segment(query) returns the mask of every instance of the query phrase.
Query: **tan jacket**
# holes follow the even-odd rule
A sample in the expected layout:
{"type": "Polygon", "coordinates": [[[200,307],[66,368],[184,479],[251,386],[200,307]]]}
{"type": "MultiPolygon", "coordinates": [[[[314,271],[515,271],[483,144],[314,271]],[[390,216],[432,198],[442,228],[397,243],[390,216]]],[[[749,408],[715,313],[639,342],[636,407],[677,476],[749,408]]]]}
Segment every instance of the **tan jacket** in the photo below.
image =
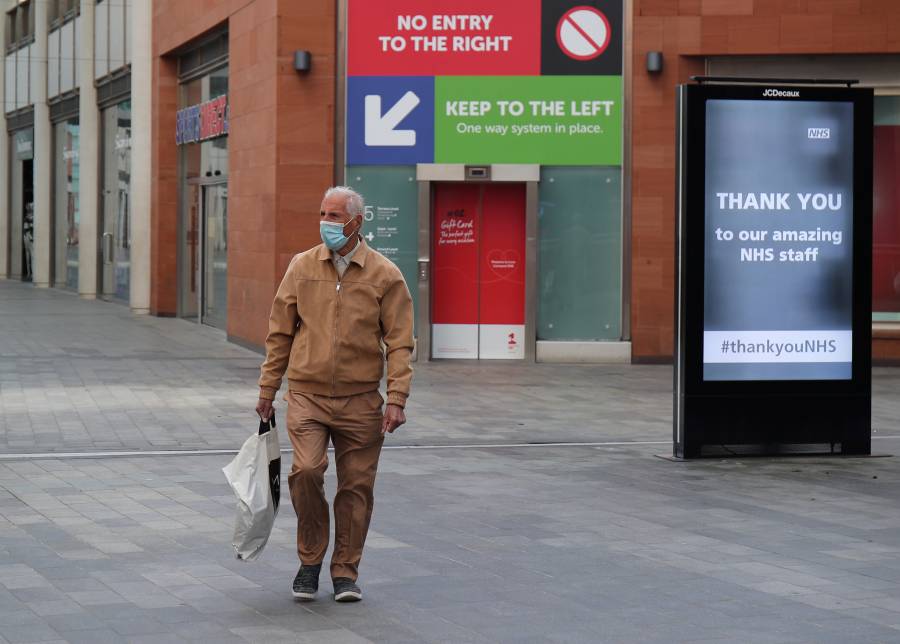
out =
{"type": "Polygon", "coordinates": [[[387,402],[403,407],[409,392],[412,373],[410,362],[413,345],[413,317],[412,300],[400,270],[389,260],[361,240],[343,277],[339,279],[329,250],[322,244],[293,258],[279,287],[271,310],[266,347],[266,359],[261,368],[260,398],[273,400],[286,370],[290,390],[335,397],[353,395],[377,390],[384,371],[385,355],[387,362],[387,402]]]}

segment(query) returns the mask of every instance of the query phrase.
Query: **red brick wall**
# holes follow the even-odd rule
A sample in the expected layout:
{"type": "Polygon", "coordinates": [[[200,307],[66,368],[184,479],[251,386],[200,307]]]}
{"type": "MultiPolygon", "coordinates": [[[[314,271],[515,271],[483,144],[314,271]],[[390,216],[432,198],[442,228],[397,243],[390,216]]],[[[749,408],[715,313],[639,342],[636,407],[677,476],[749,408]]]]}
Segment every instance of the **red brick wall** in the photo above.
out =
{"type": "MultiPolygon", "coordinates": [[[[704,55],[900,53],[900,3],[896,0],[633,0],[634,11],[632,124],[632,198],[633,202],[632,267],[632,352],[636,361],[672,357],[674,334],[674,252],[675,133],[674,112],[675,86],[704,71],[704,55]],[[652,77],[644,70],[647,51],[663,51],[665,62],[663,73],[652,77]]],[[[884,349],[884,341],[875,344],[876,359],[884,349]]]]}
{"type": "Polygon", "coordinates": [[[175,258],[177,250],[177,150],[174,142],[176,91],[174,59],[167,55],[225,22],[229,32],[229,92],[228,335],[252,344],[263,345],[271,300],[291,256],[318,243],[317,214],[323,190],[332,183],[334,158],[333,149],[335,73],[335,4],[326,0],[157,0],[154,4],[155,82],[160,91],[154,101],[153,288],[153,313],[175,313],[177,289],[175,258]],[[312,70],[302,75],[293,70],[293,51],[304,48],[312,52],[312,70]]]}
{"type": "Polygon", "coordinates": [[[152,62],[153,81],[151,158],[152,168],[151,199],[151,313],[159,315],[175,315],[177,303],[177,246],[179,239],[177,220],[178,190],[177,177],[177,150],[174,144],[174,136],[165,136],[174,131],[175,115],[177,107],[177,67],[175,59],[155,57],[152,62]]]}

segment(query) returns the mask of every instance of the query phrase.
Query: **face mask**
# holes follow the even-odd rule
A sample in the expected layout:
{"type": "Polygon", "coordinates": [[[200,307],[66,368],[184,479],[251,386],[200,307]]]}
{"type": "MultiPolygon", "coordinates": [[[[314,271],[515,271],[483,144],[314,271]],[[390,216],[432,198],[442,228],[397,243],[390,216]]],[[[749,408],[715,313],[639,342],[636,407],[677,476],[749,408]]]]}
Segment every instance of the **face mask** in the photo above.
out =
{"type": "Polygon", "coordinates": [[[334,223],[322,221],[320,224],[320,236],[326,247],[332,250],[339,250],[349,241],[349,237],[344,235],[345,224],[334,223]]]}

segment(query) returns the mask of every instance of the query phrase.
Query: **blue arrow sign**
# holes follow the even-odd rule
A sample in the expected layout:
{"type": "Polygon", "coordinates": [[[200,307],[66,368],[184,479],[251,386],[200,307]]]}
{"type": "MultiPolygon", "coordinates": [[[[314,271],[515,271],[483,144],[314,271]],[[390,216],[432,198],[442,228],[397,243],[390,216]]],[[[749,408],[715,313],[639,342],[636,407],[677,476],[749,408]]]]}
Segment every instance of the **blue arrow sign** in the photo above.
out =
{"type": "Polygon", "coordinates": [[[348,77],[347,82],[347,164],[405,164],[434,162],[434,77],[348,77]]]}

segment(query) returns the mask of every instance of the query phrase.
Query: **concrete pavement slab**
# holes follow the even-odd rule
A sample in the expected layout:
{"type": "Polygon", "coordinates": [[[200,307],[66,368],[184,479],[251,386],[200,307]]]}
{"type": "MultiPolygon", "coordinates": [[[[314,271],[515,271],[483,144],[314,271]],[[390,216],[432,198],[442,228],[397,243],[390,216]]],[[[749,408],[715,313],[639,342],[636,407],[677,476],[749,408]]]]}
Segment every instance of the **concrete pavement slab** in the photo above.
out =
{"type": "MultiPolygon", "coordinates": [[[[185,320],[132,315],[125,307],[113,303],[84,301],[52,289],[36,289],[9,280],[0,282],[0,453],[64,452],[138,450],[237,449],[255,427],[256,381],[262,356],[226,341],[223,332],[185,320]]],[[[446,361],[415,364],[414,393],[408,407],[409,424],[388,440],[391,445],[436,445],[590,441],[668,441],[671,433],[671,366],[596,366],[504,364],[446,361]]],[[[873,421],[879,435],[900,434],[900,373],[891,369],[874,369],[873,421]]],[[[276,401],[278,420],[283,420],[284,402],[276,401]]]]}
{"type": "MultiPolygon", "coordinates": [[[[286,491],[269,545],[258,562],[235,561],[230,544],[235,502],[221,472],[231,454],[250,433],[259,355],[226,342],[222,333],[184,321],[133,316],[122,307],[0,281],[0,452],[18,460],[0,460],[0,641],[137,642],[701,642],[888,642],[900,640],[900,462],[896,459],[726,459],[673,464],[653,456],[668,449],[672,368],[663,366],[588,366],[449,363],[418,365],[408,424],[387,445],[443,449],[387,449],[382,456],[370,542],[361,566],[362,604],[334,604],[331,583],[324,574],[317,602],[295,603],[288,590],[298,564],[295,549],[296,522],[286,491]],[[70,458],[62,452],[135,451],[123,457],[70,458]],[[196,455],[150,456],[157,449],[204,450],[196,455]],[[34,459],[27,452],[56,452],[56,458],[34,459]]],[[[875,371],[876,449],[900,451],[900,370],[875,371]]],[[[329,497],[336,489],[333,468],[325,478],[329,497]]]]}
{"type": "MultiPolygon", "coordinates": [[[[817,458],[667,463],[654,458],[652,446],[456,449],[428,455],[430,473],[410,473],[421,455],[413,451],[385,452],[379,476],[373,531],[396,547],[367,549],[361,570],[365,601],[352,607],[332,603],[330,581],[323,578],[318,602],[296,605],[287,590],[296,567],[292,513],[286,499],[263,559],[249,564],[233,560],[229,543],[234,502],[224,494],[198,495],[197,510],[221,529],[195,534],[187,527],[175,530],[179,540],[170,553],[143,550],[112,554],[87,575],[92,589],[72,590],[71,580],[38,575],[25,547],[7,569],[19,578],[41,579],[47,584],[9,590],[9,599],[31,608],[30,620],[0,624],[0,636],[20,638],[30,626],[64,639],[148,637],[156,632],[169,640],[220,637],[225,641],[253,641],[319,632],[336,641],[634,641],[723,641],[756,624],[757,641],[824,641],[842,636],[848,641],[892,641],[899,637],[896,598],[900,596],[900,554],[868,531],[867,517],[897,511],[893,493],[900,492],[900,473],[894,459],[843,460],[839,467],[864,483],[849,493],[827,473],[837,467],[833,459],[817,458]],[[838,504],[843,512],[803,516],[791,511],[805,503],[838,504]],[[842,568],[846,551],[879,553],[881,567],[850,559],[858,568],[842,568]],[[82,612],[61,615],[52,609],[61,594],[82,612]],[[449,506],[430,502],[444,490],[455,489],[456,504],[449,506]],[[784,551],[784,541],[805,538],[808,548],[784,551]],[[724,528],[709,510],[728,506],[724,528]],[[751,502],[755,489],[768,490],[768,503],[751,502]],[[840,539],[842,547],[815,538],[824,532],[840,539]],[[153,606],[153,597],[170,598],[170,606],[153,606]],[[866,589],[850,597],[833,589],[866,589]],[[739,542],[750,533],[752,546],[739,542]],[[678,494],[692,484],[691,494],[678,494]]],[[[189,475],[212,493],[225,484],[219,470],[227,455],[120,458],[133,482],[145,477],[165,486],[189,475]]],[[[11,463],[0,464],[4,485],[32,475],[57,477],[56,487],[105,472],[88,460],[75,460],[57,471],[52,460],[9,477],[11,463]]],[[[96,494],[98,501],[116,493],[112,480],[96,494]]],[[[148,541],[172,532],[144,527],[148,541]]],[[[112,539],[130,527],[103,527],[112,539]]],[[[86,539],[84,550],[99,549],[103,544],[86,539]]],[[[38,547],[41,535],[22,535],[38,547]]],[[[334,477],[329,475],[325,486],[333,493],[334,477]]]]}

